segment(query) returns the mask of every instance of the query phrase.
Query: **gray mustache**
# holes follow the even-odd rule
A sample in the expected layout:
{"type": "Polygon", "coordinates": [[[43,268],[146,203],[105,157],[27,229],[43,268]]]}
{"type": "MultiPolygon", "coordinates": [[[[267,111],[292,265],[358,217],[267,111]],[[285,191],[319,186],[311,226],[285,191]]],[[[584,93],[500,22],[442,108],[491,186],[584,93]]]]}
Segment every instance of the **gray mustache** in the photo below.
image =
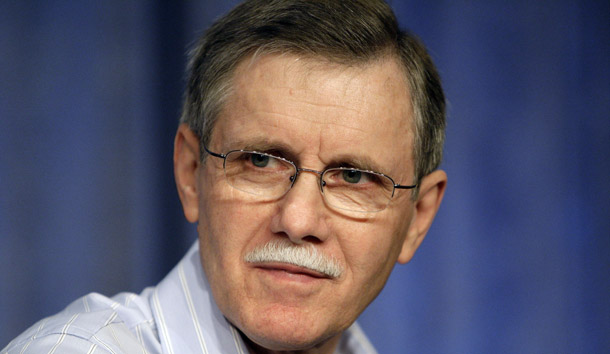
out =
{"type": "Polygon", "coordinates": [[[276,262],[289,264],[301,267],[321,273],[332,278],[339,278],[343,272],[343,267],[332,257],[320,253],[314,245],[310,244],[306,246],[296,245],[289,241],[285,240],[274,240],[249,252],[244,258],[246,262],[251,263],[276,262]]]}

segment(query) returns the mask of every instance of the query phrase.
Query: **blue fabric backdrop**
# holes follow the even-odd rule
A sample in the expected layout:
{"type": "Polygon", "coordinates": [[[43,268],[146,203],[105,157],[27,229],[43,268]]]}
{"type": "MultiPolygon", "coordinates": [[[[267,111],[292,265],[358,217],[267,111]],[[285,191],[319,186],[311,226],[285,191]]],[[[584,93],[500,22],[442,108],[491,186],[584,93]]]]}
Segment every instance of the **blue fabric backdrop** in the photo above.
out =
{"type": "MultiPolygon", "coordinates": [[[[381,353],[568,353],[602,353],[610,349],[610,158],[610,1],[397,1],[392,3],[402,25],[421,35],[439,66],[449,101],[449,122],[444,167],[451,178],[444,204],[423,246],[409,265],[397,267],[381,295],[362,316],[360,321],[381,353]]],[[[137,291],[160,280],[195,239],[194,227],[184,222],[173,182],[171,152],[180,106],[186,48],[212,20],[228,10],[236,1],[171,2],[173,1],[2,1],[0,9],[0,347],[39,318],[57,312],[74,299],[93,290],[109,295],[122,291],[137,291]]]]}

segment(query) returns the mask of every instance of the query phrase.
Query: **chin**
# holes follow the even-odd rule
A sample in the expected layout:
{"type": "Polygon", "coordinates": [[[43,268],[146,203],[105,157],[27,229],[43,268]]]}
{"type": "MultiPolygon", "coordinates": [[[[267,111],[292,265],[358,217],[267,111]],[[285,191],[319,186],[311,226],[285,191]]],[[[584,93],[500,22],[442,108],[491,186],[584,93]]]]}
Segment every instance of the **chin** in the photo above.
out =
{"type": "Polygon", "coordinates": [[[263,348],[267,350],[276,351],[299,351],[311,349],[315,347],[321,347],[332,341],[332,338],[339,336],[333,336],[329,338],[314,336],[298,336],[294,332],[281,334],[276,332],[272,335],[259,333],[253,333],[250,335],[242,334],[250,346],[263,348]]]}
{"type": "Polygon", "coordinates": [[[339,336],[340,331],[331,331],[324,328],[320,328],[321,323],[320,319],[307,319],[302,317],[306,317],[289,310],[285,311],[274,311],[274,313],[266,312],[264,315],[254,319],[249,325],[243,325],[239,327],[245,340],[252,345],[275,351],[304,350],[316,347],[323,346],[334,338],[339,336]]]}

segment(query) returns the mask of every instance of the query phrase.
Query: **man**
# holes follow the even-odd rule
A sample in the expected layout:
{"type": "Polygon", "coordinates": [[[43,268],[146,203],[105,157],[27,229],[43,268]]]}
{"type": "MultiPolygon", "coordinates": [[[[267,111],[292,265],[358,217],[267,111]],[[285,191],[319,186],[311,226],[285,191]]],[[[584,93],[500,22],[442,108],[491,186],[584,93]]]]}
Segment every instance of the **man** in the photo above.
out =
{"type": "Polygon", "coordinates": [[[424,48],[413,37],[399,31],[392,10],[382,1],[253,0],[241,4],[209,29],[192,52],[182,118],[175,138],[174,165],[177,188],[187,220],[198,225],[199,240],[180,263],[157,287],[145,289],[142,294],[120,294],[110,299],[94,293],[72,303],[64,312],[39,322],[7,346],[2,353],[98,353],[271,353],[286,351],[308,353],[375,353],[354,321],[382,289],[395,263],[407,263],[422,241],[440,205],[448,178],[439,169],[444,133],[444,99],[437,73],[424,48]]]}

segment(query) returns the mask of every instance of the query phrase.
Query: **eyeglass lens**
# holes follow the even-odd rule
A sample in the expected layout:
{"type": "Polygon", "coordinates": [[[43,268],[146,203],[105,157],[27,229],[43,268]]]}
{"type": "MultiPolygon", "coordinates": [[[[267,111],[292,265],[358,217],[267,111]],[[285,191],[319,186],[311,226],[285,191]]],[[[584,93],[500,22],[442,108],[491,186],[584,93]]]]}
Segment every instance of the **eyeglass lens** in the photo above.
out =
{"type": "MultiPolygon", "coordinates": [[[[292,179],[297,173],[297,167],[288,161],[268,154],[243,151],[232,151],[225,157],[224,168],[227,182],[233,187],[244,192],[270,199],[278,198],[284,195],[292,186],[292,179]]],[[[345,168],[333,168],[325,171],[322,176],[323,194],[328,204],[339,209],[362,212],[373,212],[383,210],[388,204],[393,195],[394,183],[386,176],[372,172],[345,168]]]]}

